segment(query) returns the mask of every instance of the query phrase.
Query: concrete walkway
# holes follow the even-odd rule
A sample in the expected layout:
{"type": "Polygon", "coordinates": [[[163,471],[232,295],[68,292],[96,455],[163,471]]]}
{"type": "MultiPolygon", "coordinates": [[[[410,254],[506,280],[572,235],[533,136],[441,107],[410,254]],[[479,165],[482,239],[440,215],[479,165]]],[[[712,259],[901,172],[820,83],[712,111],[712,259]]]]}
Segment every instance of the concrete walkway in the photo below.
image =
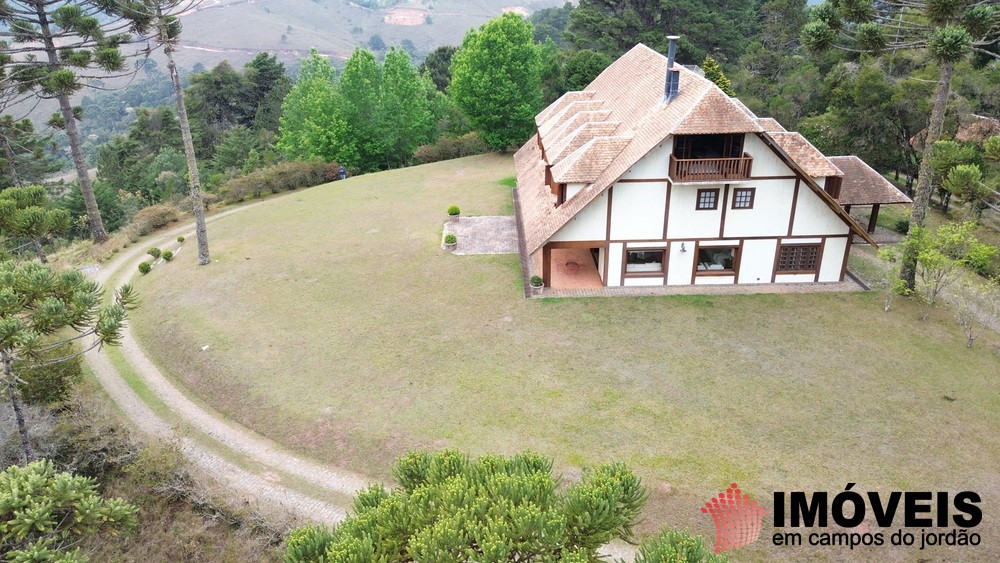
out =
{"type": "Polygon", "coordinates": [[[455,234],[459,240],[453,253],[460,255],[495,254],[518,254],[518,237],[515,216],[476,216],[474,217],[461,217],[458,221],[448,222],[444,225],[444,235],[455,234]]]}

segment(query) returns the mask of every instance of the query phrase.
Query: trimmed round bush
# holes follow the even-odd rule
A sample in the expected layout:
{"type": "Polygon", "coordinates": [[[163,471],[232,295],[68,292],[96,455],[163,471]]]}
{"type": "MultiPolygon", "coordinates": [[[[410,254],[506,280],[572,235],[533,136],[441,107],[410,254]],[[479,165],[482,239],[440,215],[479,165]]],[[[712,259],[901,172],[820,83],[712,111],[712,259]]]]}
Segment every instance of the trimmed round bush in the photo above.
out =
{"type": "Polygon", "coordinates": [[[155,247],[148,250],[147,253],[148,254],[154,258],[159,258],[161,255],[161,251],[159,248],[155,247]]]}
{"type": "Polygon", "coordinates": [[[535,275],[530,278],[530,285],[534,287],[540,287],[544,286],[544,282],[542,278],[539,276],[535,275]]]}
{"type": "Polygon", "coordinates": [[[447,214],[451,216],[456,216],[460,215],[460,209],[459,207],[455,205],[451,205],[447,210],[447,214]]]}
{"type": "Polygon", "coordinates": [[[173,252],[168,250],[162,253],[161,257],[166,261],[171,261],[174,256],[173,252]]]}
{"type": "Polygon", "coordinates": [[[894,230],[898,233],[903,234],[907,234],[909,230],[910,223],[909,219],[904,218],[896,221],[894,226],[894,230]]]}
{"type": "Polygon", "coordinates": [[[182,243],[186,240],[184,236],[178,236],[176,240],[177,240],[178,243],[182,243]]]}
{"type": "Polygon", "coordinates": [[[444,238],[444,242],[447,244],[453,244],[457,243],[457,236],[453,234],[447,234],[444,238]]]}
{"type": "Polygon", "coordinates": [[[138,265],[138,269],[143,275],[147,274],[151,271],[152,267],[150,263],[148,262],[143,261],[138,265]]]}

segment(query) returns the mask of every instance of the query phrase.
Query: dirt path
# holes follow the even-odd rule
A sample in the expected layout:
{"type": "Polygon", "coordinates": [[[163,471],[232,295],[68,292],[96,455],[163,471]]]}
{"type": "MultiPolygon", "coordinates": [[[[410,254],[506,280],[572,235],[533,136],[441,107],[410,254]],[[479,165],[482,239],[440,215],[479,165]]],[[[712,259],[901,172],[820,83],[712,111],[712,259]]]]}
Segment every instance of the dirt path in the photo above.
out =
{"type": "MultiPolygon", "coordinates": [[[[143,432],[158,437],[177,440],[187,458],[198,467],[223,483],[237,502],[250,504],[280,515],[289,514],[303,521],[326,523],[334,523],[345,519],[345,509],[276,483],[273,476],[247,471],[215,452],[228,450],[242,455],[256,463],[295,477],[317,488],[352,497],[370,481],[361,476],[331,468],[297,456],[249,430],[201,407],[189,399],[167,379],[144,353],[130,328],[125,328],[121,348],[126,360],[151,391],[176,415],[217,442],[213,449],[182,435],[158,415],[135,393],[115,367],[105,351],[86,354],[86,360],[104,389],[130,420],[143,432]]],[[[146,258],[145,249],[158,243],[170,242],[182,234],[194,244],[193,225],[189,224],[159,234],[156,238],[122,252],[114,261],[87,274],[110,290],[125,283],[135,275],[137,265],[146,258]]],[[[619,541],[601,549],[603,556],[633,560],[635,549],[619,541]]],[[[267,201],[231,210],[211,217],[210,223],[267,201]]]]}

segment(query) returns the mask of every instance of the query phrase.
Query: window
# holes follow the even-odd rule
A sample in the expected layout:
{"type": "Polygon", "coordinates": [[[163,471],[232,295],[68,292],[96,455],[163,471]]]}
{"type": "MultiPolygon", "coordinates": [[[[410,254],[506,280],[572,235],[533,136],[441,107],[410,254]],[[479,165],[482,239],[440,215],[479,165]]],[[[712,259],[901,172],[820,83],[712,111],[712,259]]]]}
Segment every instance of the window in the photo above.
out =
{"type": "Polygon", "coordinates": [[[651,274],[662,275],[664,270],[664,250],[627,250],[626,267],[626,274],[649,275],[651,274]]]}
{"type": "Polygon", "coordinates": [[[735,274],[737,263],[738,247],[698,247],[698,253],[697,272],[710,275],[715,274],[735,274]]]}
{"type": "Polygon", "coordinates": [[[719,189],[699,189],[697,192],[697,202],[696,209],[701,210],[713,210],[717,209],[718,203],[719,189]]]}
{"type": "Polygon", "coordinates": [[[755,192],[756,188],[734,188],[733,195],[732,209],[752,209],[754,204],[755,192]]]}
{"type": "Polygon", "coordinates": [[[817,269],[820,245],[818,244],[807,244],[805,245],[783,245],[780,247],[777,271],[781,273],[814,273],[817,269]]]}

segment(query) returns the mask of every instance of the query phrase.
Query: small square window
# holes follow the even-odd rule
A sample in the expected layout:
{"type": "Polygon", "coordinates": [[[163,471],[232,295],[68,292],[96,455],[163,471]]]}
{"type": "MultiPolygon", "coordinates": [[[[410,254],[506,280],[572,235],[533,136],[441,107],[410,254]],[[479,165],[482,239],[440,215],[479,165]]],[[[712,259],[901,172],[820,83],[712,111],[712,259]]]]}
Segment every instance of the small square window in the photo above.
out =
{"type": "Polygon", "coordinates": [[[733,198],[732,209],[752,209],[754,204],[755,192],[755,188],[736,188],[733,192],[733,198]]]}
{"type": "Polygon", "coordinates": [[[663,273],[664,250],[647,250],[637,251],[627,250],[626,267],[626,274],[646,274],[663,273]]]}
{"type": "Polygon", "coordinates": [[[696,209],[701,210],[713,210],[717,209],[718,203],[719,189],[701,189],[697,191],[697,205],[696,209]]]}
{"type": "Polygon", "coordinates": [[[806,245],[781,245],[777,267],[777,272],[788,273],[813,273],[817,270],[818,264],[820,245],[816,244],[810,244],[806,245]]]}

